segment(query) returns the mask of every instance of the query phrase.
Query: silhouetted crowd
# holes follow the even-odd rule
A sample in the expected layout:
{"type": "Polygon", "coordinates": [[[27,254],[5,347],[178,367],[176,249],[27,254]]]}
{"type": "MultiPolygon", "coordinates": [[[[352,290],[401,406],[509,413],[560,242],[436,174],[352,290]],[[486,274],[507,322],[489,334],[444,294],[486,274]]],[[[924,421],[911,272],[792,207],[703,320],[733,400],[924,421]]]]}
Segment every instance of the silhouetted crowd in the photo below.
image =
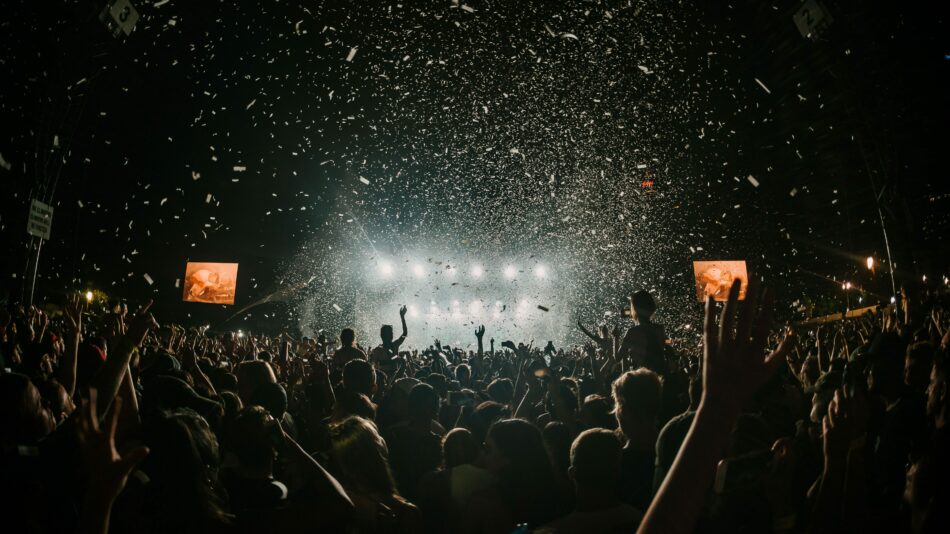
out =
{"type": "Polygon", "coordinates": [[[494,340],[483,326],[476,329],[469,349],[413,340],[401,308],[399,338],[391,325],[381,327],[379,341],[359,340],[350,328],[333,337],[270,336],[181,327],[151,315],[148,302],[133,312],[121,301],[92,306],[78,295],[43,309],[9,306],[0,312],[0,531],[12,533],[368,532],[499,533],[524,532],[950,532],[950,477],[946,423],[948,405],[946,288],[907,285],[898,302],[856,318],[783,328],[772,321],[770,292],[753,283],[740,302],[737,283],[724,303],[707,302],[702,338],[668,339],[664,327],[651,321],[657,306],[650,294],[639,290],[630,297],[632,321],[628,328],[577,325],[591,341],[582,347],[560,348],[494,340]]]}

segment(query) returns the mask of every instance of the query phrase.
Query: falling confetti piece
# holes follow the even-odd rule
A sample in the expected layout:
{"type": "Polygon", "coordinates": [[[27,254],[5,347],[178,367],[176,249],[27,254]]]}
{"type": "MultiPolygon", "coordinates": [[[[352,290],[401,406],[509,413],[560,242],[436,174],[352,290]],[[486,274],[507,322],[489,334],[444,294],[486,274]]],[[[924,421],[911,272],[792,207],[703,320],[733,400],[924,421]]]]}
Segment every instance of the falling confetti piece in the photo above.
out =
{"type": "Polygon", "coordinates": [[[234,166],[233,169],[234,172],[244,172],[246,171],[246,167],[244,166],[234,166]]]}
{"type": "Polygon", "coordinates": [[[143,276],[143,277],[145,280],[149,285],[153,285],[154,281],[153,280],[149,275],[148,273],[144,273],[143,276]]]}
{"type": "Polygon", "coordinates": [[[752,186],[757,188],[760,184],[758,180],[753,176],[748,174],[747,179],[752,186]]]}
{"type": "Polygon", "coordinates": [[[354,48],[351,48],[346,58],[347,63],[348,62],[352,62],[355,57],[357,52],[357,47],[352,47],[354,48]]]}
{"type": "Polygon", "coordinates": [[[766,87],[764,83],[757,78],[754,79],[757,84],[762,87],[762,88],[767,94],[771,94],[771,91],[766,87]]]}

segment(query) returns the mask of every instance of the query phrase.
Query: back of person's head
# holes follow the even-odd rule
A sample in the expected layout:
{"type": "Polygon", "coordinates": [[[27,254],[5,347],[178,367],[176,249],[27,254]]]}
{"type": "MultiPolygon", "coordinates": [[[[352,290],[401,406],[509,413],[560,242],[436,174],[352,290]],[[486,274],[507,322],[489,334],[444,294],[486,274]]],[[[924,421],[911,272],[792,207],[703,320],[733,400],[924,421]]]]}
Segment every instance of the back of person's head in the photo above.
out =
{"type": "Polygon", "coordinates": [[[622,445],[616,433],[602,428],[594,428],[583,431],[573,442],[570,449],[570,476],[579,489],[584,488],[611,489],[615,488],[621,472],[622,445]]]}
{"type": "Polygon", "coordinates": [[[226,444],[227,449],[233,452],[242,466],[251,469],[266,469],[271,466],[276,454],[275,448],[279,430],[276,426],[276,422],[262,406],[250,405],[242,410],[237,416],[228,430],[226,444]]]}
{"type": "Polygon", "coordinates": [[[580,419],[585,428],[604,428],[614,430],[618,423],[612,413],[612,404],[610,399],[599,394],[590,394],[585,397],[580,410],[580,419]]]}
{"type": "Polygon", "coordinates": [[[496,476],[503,499],[512,509],[523,516],[513,518],[518,522],[536,523],[550,518],[552,512],[555,488],[554,471],[545,448],[541,432],[535,425],[521,419],[509,419],[496,422],[490,429],[486,441],[486,466],[496,476]]]}
{"type": "Polygon", "coordinates": [[[475,464],[478,454],[478,447],[471,432],[463,428],[455,428],[447,433],[442,442],[444,466],[447,470],[465,464],[475,464]]]}
{"type": "MultiPolygon", "coordinates": [[[[565,407],[569,409],[572,413],[576,413],[578,409],[577,397],[575,393],[576,382],[572,379],[566,377],[561,379],[559,386],[559,393],[565,407]]],[[[546,408],[553,416],[555,413],[554,399],[549,394],[547,398],[546,408]]]]}
{"type": "Polygon", "coordinates": [[[650,293],[645,290],[639,290],[633,294],[632,299],[633,308],[638,318],[650,319],[655,312],[657,308],[656,302],[650,293]]]}
{"type": "Polygon", "coordinates": [[[572,439],[572,430],[568,425],[560,421],[551,421],[545,425],[542,435],[545,446],[553,466],[561,476],[567,476],[568,468],[570,464],[570,451],[572,439]]]}
{"type": "Polygon", "coordinates": [[[471,367],[466,364],[462,364],[455,368],[455,375],[456,379],[461,383],[466,382],[471,378],[471,367]]]}
{"type": "Polygon", "coordinates": [[[441,399],[447,397],[448,389],[448,381],[445,375],[438,373],[430,373],[424,378],[424,382],[433,387],[441,399]]]}
{"type": "Polygon", "coordinates": [[[356,489],[392,496],[399,496],[388,463],[388,450],[374,423],[359,417],[349,417],[331,427],[331,454],[341,469],[344,476],[344,483],[356,489]]]}
{"type": "Polygon", "coordinates": [[[498,420],[509,418],[511,415],[511,411],[507,405],[492,401],[486,401],[477,405],[473,411],[469,421],[469,427],[473,434],[476,443],[480,445],[485,442],[489,428],[498,420]]]}
{"type": "Polygon", "coordinates": [[[266,384],[277,382],[276,377],[272,368],[268,362],[259,360],[242,362],[236,369],[236,373],[238,380],[238,393],[241,398],[246,404],[250,402],[251,397],[256,389],[266,384]]]}
{"type": "Polygon", "coordinates": [[[380,332],[380,336],[383,342],[386,343],[393,341],[394,337],[393,325],[386,324],[381,326],[380,332]]]}
{"type": "Polygon", "coordinates": [[[353,346],[355,339],[355,331],[351,328],[344,328],[340,334],[340,341],[342,346],[346,347],[353,346]]]}
{"type": "Polygon", "coordinates": [[[413,387],[409,394],[408,405],[408,415],[410,420],[422,422],[434,419],[437,415],[439,410],[440,400],[439,396],[435,389],[430,385],[425,383],[419,383],[413,387]]]}
{"type": "Polygon", "coordinates": [[[640,368],[626,372],[613,382],[612,390],[618,422],[623,426],[624,421],[643,420],[653,420],[659,415],[662,385],[659,376],[651,370],[644,368],[640,368]]]}
{"type": "Polygon", "coordinates": [[[149,483],[145,485],[147,507],[150,512],[147,520],[157,525],[156,531],[168,531],[184,528],[193,529],[197,526],[225,523],[229,520],[224,508],[224,499],[217,491],[218,446],[217,439],[202,417],[190,410],[177,411],[151,415],[143,419],[143,438],[150,451],[140,467],[148,475],[149,483]]]}
{"type": "Polygon", "coordinates": [[[514,388],[511,380],[507,378],[496,378],[487,387],[487,392],[493,401],[503,404],[510,404],[514,395],[514,388]]]}
{"type": "Polygon", "coordinates": [[[365,360],[359,359],[354,359],[345,364],[343,371],[343,384],[344,388],[355,393],[360,393],[369,396],[374,395],[376,383],[376,378],[374,370],[371,364],[365,360]]]}
{"type": "Polygon", "coordinates": [[[252,395],[249,404],[263,407],[274,419],[281,420],[287,410],[288,404],[287,394],[283,386],[277,383],[267,383],[256,389],[252,395]]]}

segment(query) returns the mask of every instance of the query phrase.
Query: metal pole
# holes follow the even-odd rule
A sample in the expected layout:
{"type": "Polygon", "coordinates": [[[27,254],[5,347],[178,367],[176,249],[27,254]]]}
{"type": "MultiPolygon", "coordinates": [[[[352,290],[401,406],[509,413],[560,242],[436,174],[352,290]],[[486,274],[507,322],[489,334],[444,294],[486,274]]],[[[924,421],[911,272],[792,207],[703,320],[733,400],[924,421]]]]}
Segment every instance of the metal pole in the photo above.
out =
{"type": "Polygon", "coordinates": [[[27,297],[27,307],[33,307],[35,285],[38,269],[38,265],[43,239],[39,238],[36,248],[36,252],[31,265],[31,272],[29,275],[29,289],[27,297]]]}
{"type": "Polygon", "coordinates": [[[882,211],[879,202],[877,202],[877,208],[878,212],[885,244],[888,261],[889,272],[892,288],[892,297],[896,298],[896,285],[894,275],[894,268],[892,260],[888,237],[882,211]]]}

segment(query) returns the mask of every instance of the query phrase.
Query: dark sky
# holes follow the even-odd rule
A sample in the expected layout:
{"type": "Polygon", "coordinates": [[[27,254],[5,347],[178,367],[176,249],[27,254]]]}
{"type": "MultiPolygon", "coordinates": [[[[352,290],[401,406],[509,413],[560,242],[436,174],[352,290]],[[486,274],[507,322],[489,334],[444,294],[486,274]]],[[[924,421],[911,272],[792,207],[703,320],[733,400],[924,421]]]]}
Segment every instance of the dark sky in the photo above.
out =
{"type": "MultiPolygon", "coordinates": [[[[885,256],[874,190],[879,191],[902,277],[946,269],[948,42],[945,16],[934,8],[894,6],[886,13],[857,2],[833,3],[834,22],[817,43],[801,38],[791,19],[799,2],[746,2],[697,8],[688,2],[413,2],[373,4],[346,2],[134,2],[143,17],[127,39],[113,39],[98,20],[99,2],[11,2],[3,26],[0,153],[11,168],[0,171],[5,187],[0,231],[7,253],[2,274],[14,298],[20,294],[27,240],[23,229],[30,192],[56,206],[52,240],[45,245],[40,269],[43,292],[92,287],[130,299],[157,298],[164,313],[220,322],[234,310],[182,305],[176,284],[186,260],[240,262],[239,306],[314,275],[322,285],[284,308],[272,304],[269,313],[324,316],[335,293],[362,282],[354,272],[380,254],[399,255],[422,249],[453,257],[539,256],[570,271],[574,312],[589,316],[634,287],[652,288],[674,308],[690,312],[690,260],[739,256],[783,287],[788,300],[831,287],[819,277],[855,277],[864,255],[885,256]]],[[[866,281],[878,293],[881,280],[866,281]]]]}

